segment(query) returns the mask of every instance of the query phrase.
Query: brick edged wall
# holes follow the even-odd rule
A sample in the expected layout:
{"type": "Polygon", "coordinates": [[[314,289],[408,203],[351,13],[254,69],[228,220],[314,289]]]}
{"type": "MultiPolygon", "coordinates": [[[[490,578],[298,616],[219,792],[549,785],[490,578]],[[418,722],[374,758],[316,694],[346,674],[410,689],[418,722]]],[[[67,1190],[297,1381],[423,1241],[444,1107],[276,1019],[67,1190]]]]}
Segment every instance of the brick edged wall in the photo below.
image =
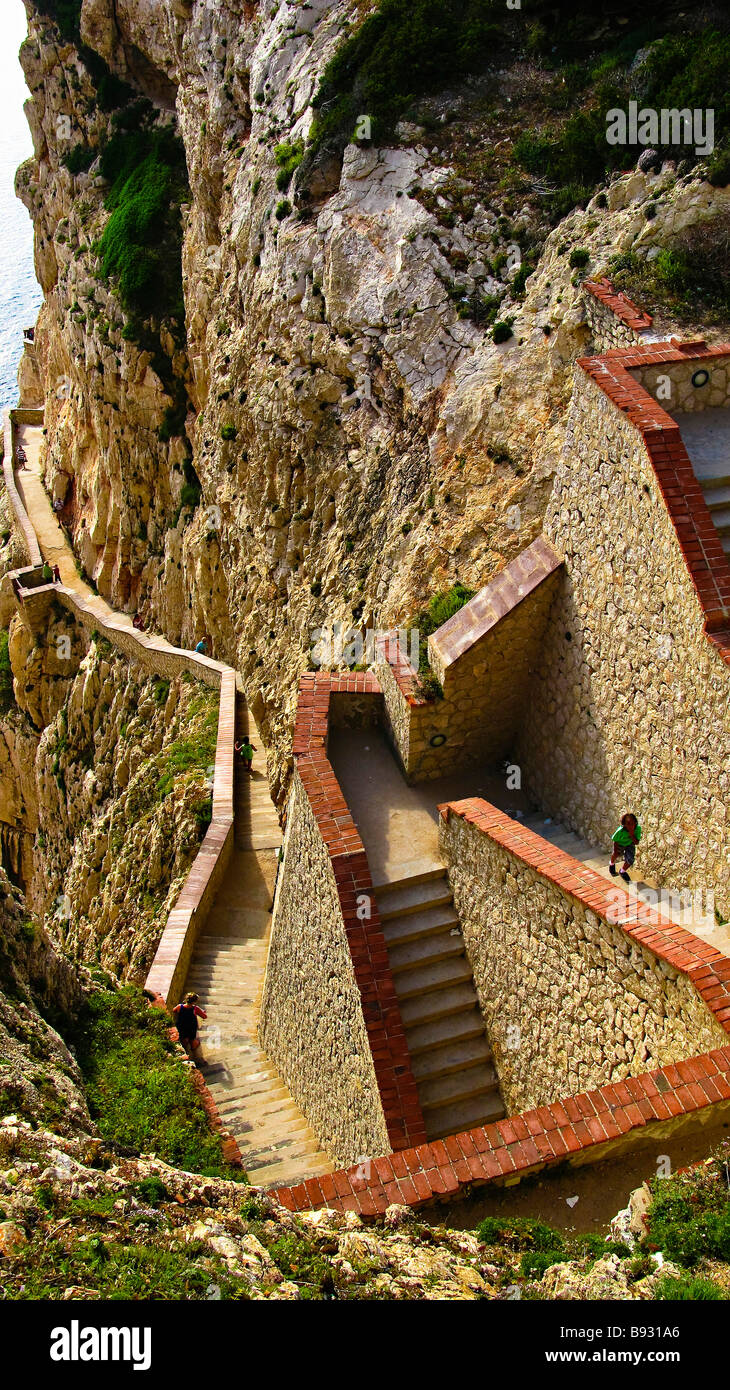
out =
{"type": "MultiPolygon", "coordinates": [[[[490,1124],[373,1160],[369,1167],[360,1164],[271,1193],[291,1212],[323,1207],[354,1211],[366,1219],[382,1215],[392,1203],[416,1207],[462,1194],[475,1186],[516,1181],[561,1164],[595,1162],[651,1140],[656,1142],[699,1118],[703,1124],[730,1115],[730,1045],[535,1108],[490,1124]]],[[[622,929],[689,977],[726,1034],[730,1033],[730,960],[626,895],[626,911],[621,920],[622,929]]],[[[442,809],[472,820],[571,894],[600,912],[613,888],[592,871],[477,798],[442,809]]]]}
{"type": "Polygon", "coordinates": [[[729,345],[710,348],[703,343],[668,342],[640,348],[611,351],[600,357],[579,359],[577,366],[588,375],[637,429],[642,438],[704,614],[706,634],[726,663],[730,666],[730,566],[676,422],[652,397],[632,372],[658,366],[694,362],[705,364],[715,359],[728,358],[729,345]]]}
{"type": "Polygon", "coordinates": [[[652,316],[645,312],[624,294],[615,290],[611,281],[604,277],[596,281],[585,280],[583,286],[586,316],[596,344],[601,350],[626,344],[642,342],[650,332],[653,321],[652,316]]]}
{"type": "Polygon", "coordinates": [[[293,746],[296,768],[332,867],[342,919],[361,1002],[366,1030],[390,1143],[395,1151],[425,1138],[425,1128],[378,911],[366,852],[326,753],[331,698],[370,696],[382,700],[381,686],[371,673],[307,673],[301,677],[293,746]],[[358,916],[358,897],[369,896],[371,916],[365,921],[358,916]]]}

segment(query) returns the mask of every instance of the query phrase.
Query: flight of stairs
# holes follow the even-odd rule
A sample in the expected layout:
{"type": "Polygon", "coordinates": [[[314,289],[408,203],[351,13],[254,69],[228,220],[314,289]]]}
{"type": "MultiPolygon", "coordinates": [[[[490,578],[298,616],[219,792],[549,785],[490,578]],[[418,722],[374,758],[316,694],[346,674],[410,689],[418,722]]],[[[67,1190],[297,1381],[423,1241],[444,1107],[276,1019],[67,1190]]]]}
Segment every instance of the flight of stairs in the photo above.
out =
{"type": "Polygon", "coordinates": [[[715,526],[720,536],[721,543],[726,555],[730,558],[730,457],[726,464],[713,470],[696,468],[696,472],[715,526]]]}
{"type": "Polygon", "coordinates": [[[375,885],[375,891],[428,1139],[432,1140],[504,1117],[505,1111],[459,923],[444,867],[427,861],[410,864],[404,877],[375,885]]]}
{"type": "Polygon", "coordinates": [[[236,760],[234,791],[235,817],[233,853],[193,955],[185,987],[198,993],[208,1018],[200,1026],[202,1060],[199,1067],[227,1130],[235,1137],[252,1183],[266,1187],[293,1183],[331,1171],[334,1165],[321,1147],[290,1092],[258,1043],[257,1027],[269,940],[276,851],[281,843],[281,831],[266,776],[266,752],[242,695],[236,696],[236,739],[248,733],[256,749],[251,777],[236,760]]]}
{"type": "Polygon", "coordinates": [[[675,416],[696,477],[699,482],[726,555],[730,558],[730,447],[730,409],[713,407],[703,411],[679,413],[675,416]]]}
{"type": "Polygon", "coordinates": [[[235,1136],[243,1162],[253,1184],[265,1186],[298,1181],[333,1170],[330,1162],[282,1080],[261,1049],[256,1038],[257,1005],[266,962],[268,937],[241,938],[206,934],[199,940],[188,975],[187,987],[198,992],[209,1019],[200,1025],[201,1049],[208,1064],[201,1068],[203,1077],[213,1096],[225,1127],[235,1136]]]}

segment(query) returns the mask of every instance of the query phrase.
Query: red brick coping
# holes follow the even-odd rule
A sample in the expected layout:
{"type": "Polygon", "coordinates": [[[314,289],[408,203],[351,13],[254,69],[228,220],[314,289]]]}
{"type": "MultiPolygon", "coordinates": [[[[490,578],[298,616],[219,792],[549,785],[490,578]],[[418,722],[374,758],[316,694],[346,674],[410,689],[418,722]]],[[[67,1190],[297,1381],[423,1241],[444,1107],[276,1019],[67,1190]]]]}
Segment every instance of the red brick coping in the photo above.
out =
{"type": "Polygon", "coordinates": [[[378,651],[384,662],[390,667],[396,684],[409,707],[413,708],[427,705],[433,701],[423,692],[418,673],[411,663],[398,640],[398,633],[394,631],[383,636],[378,644],[378,651]]]}
{"type": "Polygon", "coordinates": [[[326,753],[331,694],[381,694],[380,684],[372,673],[307,673],[301,677],[293,746],[298,773],[332,864],[342,913],[388,1133],[394,1151],[425,1140],[425,1128],[378,910],[366,852],[326,753]],[[371,916],[367,922],[357,918],[357,897],[365,893],[371,898],[371,916]]]}
{"type": "MultiPolygon", "coordinates": [[[[628,1135],[636,1144],[651,1136],[652,1127],[683,1119],[717,1104],[730,1110],[730,1045],[570,1097],[460,1133],[371,1160],[369,1167],[363,1163],[289,1187],[276,1188],[272,1195],[293,1212],[326,1206],[354,1211],[366,1218],[381,1215],[393,1202],[414,1207],[465,1193],[473,1186],[518,1180],[580,1156],[583,1162],[610,1156],[613,1142],[628,1135]]],[[[469,799],[439,807],[442,816],[459,815],[588,907],[604,915],[609,907],[615,911],[614,891],[626,897],[626,910],[617,926],[690,979],[726,1032],[730,1034],[730,959],[645,906],[609,884],[596,873],[481,799],[469,799]]]]}
{"type": "Polygon", "coordinates": [[[583,289],[592,295],[626,325],[637,333],[645,332],[652,328],[653,318],[633,302],[622,292],[616,291],[611,281],[605,277],[594,281],[583,281],[583,289]]]}
{"type": "Polygon", "coordinates": [[[541,534],[530,545],[511,561],[450,618],[445,621],[429,638],[429,645],[438,657],[445,671],[467,653],[493,629],[526,598],[562,567],[564,561],[541,534]]]}
{"type": "Polygon", "coordinates": [[[577,364],[627,417],[641,434],[663,498],[680,544],[689,573],[705,616],[705,633],[726,663],[730,666],[730,566],[676,422],[630,373],[639,368],[692,361],[705,362],[730,355],[730,344],[708,347],[703,341],[680,343],[672,341],[644,347],[612,350],[598,357],[580,359],[577,364]]]}

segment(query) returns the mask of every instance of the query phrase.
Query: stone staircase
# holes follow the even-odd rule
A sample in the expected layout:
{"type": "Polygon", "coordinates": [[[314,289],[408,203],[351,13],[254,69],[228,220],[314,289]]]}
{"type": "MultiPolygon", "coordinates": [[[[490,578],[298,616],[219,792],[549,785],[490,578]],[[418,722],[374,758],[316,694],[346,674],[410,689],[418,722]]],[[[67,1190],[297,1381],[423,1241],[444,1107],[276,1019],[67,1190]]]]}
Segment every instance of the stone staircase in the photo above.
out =
{"type": "Polygon", "coordinates": [[[703,492],[726,555],[730,558],[730,410],[716,407],[694,413],[676,415],[676,419],[695,474],[703,492]]]}
{"type": "Polygon", "coordinates": [[[459,923],[444,867],[431,861],[413,861],[397,879],[375,884],[375,891],[428,1138],[432,1140],[503,1117],[505,1112],[459,923]]]}
{"type": "Polygon", "coordinates": [[[639,897],[659,913],[724,953],[730,955],[730,928],[717,923],[713,913],[703,910],[704,904],[698,900],[695,904],[683,904],[678,893],[665,893],[658,900],[659,885],[652,880],[639,877],[641,845],[637,852],[637,867],[630,871],[631,883],[627,886],[619,876],[611,876],[608,869],[610,850],[602,851],[553,819],[534,814],[517,817],[520,823],[588,867],[593,869],[615,886],[639,897]]]}
{"type": "Polygon", "coordinates": [[[235,788],[235,841],[231,862],[196,946],[185,987],[198,993],[207,1017],[200,1030],[202,1059],[199,1066],[224,1123],[237,1140],[245,1167],[255,1185],[270,1186],[297,1182],[333,1170],[334,1164],[325,1154],[280,1076],[258,1044],[257,1025],[267,956],[276,861],[275,852],[282,840],[278,817],[270,797],[262,743],[242,696],[237,696],[236,735],[248,734],[257,750],[251,777],[237,764],[235,788]]]}
{"type": "Polygon", "coordinates": [[[715,526],[720,536],[721,543],[726,555],[730,558],[730,456],[724,465],[718,465],[713,472],[696,468],[696,472],[715,526]]]}

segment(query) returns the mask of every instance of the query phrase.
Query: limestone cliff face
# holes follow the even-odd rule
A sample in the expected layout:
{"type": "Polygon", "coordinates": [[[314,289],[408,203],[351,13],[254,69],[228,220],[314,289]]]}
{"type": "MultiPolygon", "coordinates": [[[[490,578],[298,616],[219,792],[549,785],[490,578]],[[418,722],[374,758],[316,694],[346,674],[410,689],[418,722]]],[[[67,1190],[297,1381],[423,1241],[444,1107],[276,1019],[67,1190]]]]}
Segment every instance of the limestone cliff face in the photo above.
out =
{"type": "Polygon", "coordinates": [[[37,356],[47,403],[49,488],[67,501],[77,554],[106,597],[122,607],[142,606],[169,637],[190,645],[204,629],[213,633],[215,654],[240,668],[253,712],[275,752],[275,782],[282,787],[296,678],[308,662],[314,629],[339,621],[380,627],[408,619],[427,595],[460,579],[477,587],[538,532],[563,436],[573,361],[589,344],[579,280],[569,266],[569,250],[578,245],[590,251],[589,272],[604,269],[610,253],[660,242],[672,219],[706,216],[718,194],[696,180],[634,172],[616,179],[603,202],[575,212],[548,236],[524,303],[505,301],[501,315],[514,314],[512,339],[500,345],[460,311],[455,277],[466,295],[496,288],[489,262],[511,237],[536,228],[540,216],[526,204],[506,231],[496,209],[485,207],[429,151],[418,128],[404,126],[394,148],[347,147],[343,167],[323,171],[304,202],[297,184],[277,188],[276,144],[306,138],[321,73],[359,7],[351,0],[274,7],[224,0],[214,6],[167,0],[83,0],[80,35],[134,91],[155,103],[159,121],[174,120],[184,143],[190,194],[182,209],[185,340],[174,341],[166,324],[152,326],[169,370],[163,383],[149,349],[122,335],[124,319],[111,285],[101,283],[93,246],[108,218],[97,162],[76,176],[63,166],[57,117],[69,116],[75,141],[97,147],[111,128],[82,60],[27,0],[31,30],[22,58],[34,98],[28,111],[37,154],[19,174],[19,190],[35,217],[37,265],[47,298],[39,320],[37,356]],[[159,427],[185,384],[185,434],[160,440],[159,427]],[[181,507],[187,460],[203,488],[199,504],[181,507]],[[644,212],[649,196],[659,201],[653,221],[644,212]]]}
{"type": "Polygon", "coordinates": [[[165,922],[210,819],[213,763],[217,725],[217,697],[196,681],[149,679],[137,665],[119,656],[102,640],[91,644],[68,691],[67,700],[41,735],[35,766],[39,811],[33,901],[47,917],[67,953],[76,960],[96,961],[118,977],[143,982],[165,922]]]}
{"type": "Polygon", "coordinates": [[[167,917],[209,823],[218,714],[217,694],[191,678],[152,678],[135,663],[121,656],[101,637],[91,641],[60,607],[42,637],[34,637],[16,616],[10,625],[9,648],[13,672],[14,704],[0,719],[0,828],[4,864],[67,955],[79,962],[99,963],[120,978],[143,982],[167,917]]]}
{"type": "Polygon", "coordinates": [[[75,973],[56,950],[50,940],[27,910],[21,895],[0,868],[0,1052],[3,1064],[0,1070],[0,1115],[18,1111],[33,1121],[51,1123],[62,1135],[93,1130],[83,1092],[77,1064],[58,1033],[46,1020],[50,1015],[61,1024],[67,1023],[81,1002],[81,991],[75,973]]]}

